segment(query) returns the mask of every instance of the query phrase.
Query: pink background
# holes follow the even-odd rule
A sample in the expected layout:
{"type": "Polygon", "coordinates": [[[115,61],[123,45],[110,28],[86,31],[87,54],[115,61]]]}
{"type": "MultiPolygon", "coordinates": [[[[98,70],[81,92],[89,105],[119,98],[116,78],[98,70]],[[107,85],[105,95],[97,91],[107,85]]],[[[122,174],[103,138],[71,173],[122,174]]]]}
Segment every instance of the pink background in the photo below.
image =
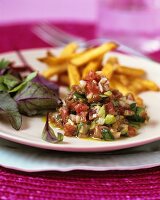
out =
{"type": "Polygon", "coordinates": [[[9,23],[27,21],[42,20],[40,19],[46,20],[51,19],[54,21],[60,20],[65,21],[81,21],[94,22],[96,19],[96,4],[98,0],[0,0],[0,24],[9,23]]]}

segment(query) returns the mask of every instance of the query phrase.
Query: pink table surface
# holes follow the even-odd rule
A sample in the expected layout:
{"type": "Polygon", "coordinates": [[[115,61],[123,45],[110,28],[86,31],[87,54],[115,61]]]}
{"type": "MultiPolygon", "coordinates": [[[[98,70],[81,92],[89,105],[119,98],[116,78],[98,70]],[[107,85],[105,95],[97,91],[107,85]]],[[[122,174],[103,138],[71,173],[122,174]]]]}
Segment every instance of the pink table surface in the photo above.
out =
{"type": "MultiPolygon", "coordinates": [[[[26,173],[7,169],[0,167],[0,199],[5,200],[24,199],[22,200],[35,199],[40,200],[47,199],[49,200],[54,199],[63,200],[67,199],[82,200],[82,199],[91,200],[95,199],[100,200],[108,199],[109,200],[122,199],[127,200],[125,199],[137,200],[144,199],[151,200],[160,199],[160,167],[153,168],[149,169],[129,171],[107,171],[102,172],[82,171],[76,171],[61,173],[63,172],[26,173]]],[[[22,24],[24,25],[1,26],[0,29],[0,52],[10,51],[15,49],[24,49],[42,47],[46,47],[49,45],[34,36],[30,29],[35,25],[33,24],[22,24]]],[[[88,39],[94,37],[95,26],[92,24],[84,24],[62,23],[57,25],[62,28],[77,35],[86,37],[88,39]]],[[[157,60],[160,59],[159,53],[153,55],[157,60]]]]}

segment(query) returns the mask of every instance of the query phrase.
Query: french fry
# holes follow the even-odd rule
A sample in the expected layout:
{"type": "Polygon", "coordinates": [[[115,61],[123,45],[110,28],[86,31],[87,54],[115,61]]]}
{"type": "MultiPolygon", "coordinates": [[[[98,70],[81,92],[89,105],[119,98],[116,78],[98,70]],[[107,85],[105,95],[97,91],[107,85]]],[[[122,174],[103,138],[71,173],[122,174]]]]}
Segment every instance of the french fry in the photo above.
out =
{"type": "Polygon", "coordinates": [[[78,45],[75,43],[68,43],[70,44],[66,45],[60,54],[60,57],[64,57],[72,55],[74,52],[75,54],[76,49],[77,51],[78,45]]]}
{"type": "Polygon", "coordinates": [[[106,62],[103,67],[102,70],[102,74],[104,74],[109,80],[111,78],[114,72],[119,66],[118,64],[112,64],[108,62],[106,62]]]}
{"type": "Polygon", "coordinates": [[[65,72],[67,69],[67,64],[65,63],[66,64],[55,66],[56,67],[51,67],[43,71],[43,73],[42,73],[45,78],[49,78],[53,76],[54,75],[55,75],[65,72]]]}
{"type": "Polygon", "coordinates": [[[88,74],[90,71],[97,71],[99,67],[101,62],[99,61],[92,61],[88,63],[85,67],[82,72],[82,78],[85,78],[88,74]]]}
{"type": "Polygon", "coordinates": [[[134,95],[136,103],[140,106],[143,106],[144,104],[143,99],[140,97],[136,95],[134,95]]]}
{"type": "Polygon", "coordinates": [[[75,56],[76,56],[76,54],[72,54],[67,56],[61,57],[54,57],[50,56],[41,58],[38,58],[39,61],[44,63],[51,67],[53,67],[59,64],[61,64],[69,60],[75,56]]]}
{"type": "Polygon", "coordinates": [[[102,74],[104,75],[109,79],[110,79],[115,69],[112,67],[114,66],[109,63],[106,63],[102,69],[102,74]]]}
{"type": "Polygon", "coordinates": [[[114,43],[110,42],[111,43],[106,43],[98,47],[94,48],[88,48],[78,54],[76,51],[78,47],[76,43],[71,43],[65,46],[58,57],[50,52],[47,52],[46,57],[39,58],[40,61],[45,63],[49,68],[42,73],[46,78],[50,78],[55,75],[58,75],[58,79],[62,84],[73,86],[71,85],[79,84],[79,80],[84,77],[92,70],[94,71],[101,70],[101,73],[105,75],[110,81],[110,84],[112,88],[118,89],[121,93],[125,95],[130,92],[134,95],[136,100],[139,105],[142,105],[143,103],[142,99],[137,95],[142,92],[147,91],[160,91],[159,85],[150,80],[144,79],[145,70],[136,68],[127,67],[120,64],[117,57],[109,57],[107,61],[102,66],[102,61],[105,53],[116,48],[118,45],[114,43]],[[67,76],[66,71],[68,74],[67,76]]]}
{"type": "Polygon", "coordinates": [[[119,82],[115,80],[112,78],[110,81],[110,83],[111,87],[116,89],[120,91],[123,95],[125,95],[131,92],[129,89],[119,82]]]}
{"type": "Polygon", "coordinates": [[[121,66],[117,68],[115,72],[117,74],[121,74],[134,77],[140,77],[144,75],[145,75],[145,71],[142,69],[131,68],[129,67],[121,66]]]}
{"type": "Polygon", "coordinates": [[[122,84],[127,87],[130,85],[130,79],[128,79],[128,77],[124,75],[120,74],[119,75],[115,74],[114,75],[114,79],[118,81],[122,84]]]}
{"type": "Polygon", "coordinates": [[[156,83],[150,80],[142,79],[135,79],[136,82],[139,82],[143,87],[145,92],[145,90],[155,91],[159,91],[160,89],[156,83]]]}
{"type": "Polygon", "coordinates": [[[112,57],[108,58],[107,62],[114,65],[115,64],[119,64],[119,62],[117,57],[112,57]]]}
{"type": "Polygon", "coordinates": [[[141,98],[134,93],[133,91],[126,87],[122,84],[114,80],[111,80],[110,84],[112,88],[114,88],[118,90],[124,95],[129,94],[127,93],[132,93],[134,96],[135,100],[139,106],[142,106],[143,105],[143,101],[142,98],[141,98]]]}
{"type": "Polygon", "coordinates": [[[53,56],[51,57],[56,57],[51,51],[47,51],[46,55],[48,56],[46,57],[53,56]]]}
{"type": "Polygon", "coordinates": [[[80,79],[80,75],[76,66],[75,67],[72,63],[68,63],[68,69],[67,67],[70,84],[70,88],[72,85],[76,85],[79,84],[80,79]]]}
{"type": "Polygon", "coordinates": [[[59,74],[58,81],[59,79],[59,82],[65,85],[69,85],[69,78],[67,74],[59,74]]]}
{"type": "Polygon", "coordinates": [[[96,59],[105,54],[105,53],[114,49],[117,48],[117,44],[112,42],[108,43],[106,43],[98,47],[92,49],[76,57],[71,59],[71,63],[77,66],[81,66],[91,61],[96,59]]]}

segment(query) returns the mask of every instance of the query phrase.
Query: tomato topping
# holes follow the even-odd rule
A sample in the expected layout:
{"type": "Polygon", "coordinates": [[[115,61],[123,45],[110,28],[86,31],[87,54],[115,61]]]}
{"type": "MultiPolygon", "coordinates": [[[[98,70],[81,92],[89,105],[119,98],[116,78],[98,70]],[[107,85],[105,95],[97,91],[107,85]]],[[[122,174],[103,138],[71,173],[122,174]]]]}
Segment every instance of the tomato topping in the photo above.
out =
{"type": "Polygon", "coordinates": [[[76,135],[76,131],[77,129],[75,125],[67,124],[65,124],[64,127],[64,132],[66,136],[72,136],[76,135]]]}
{"type": "Polygon", "coordinates": [[[90,82],[88,81],[86,85],[86,92],[87,94],[91,93],[95,94],[99,94],[100,90],[99,92],[99,88],[97,82],[93,82],[95,81],[90,82]]]}
{"type": "Polygon", "coordinates": [[[79,102],[75,102],[69,101],[71,102],[67,102],[67,104],[68,108],[74,111],[75,111],[75,108],[78,103],[79,102]]]}
{"type": "Polygon", "coordinates": [[[93,71],[90,71],[88,75],[86,76],[85,80],[88,81],[93,81],[94,80],[98,82],[100,81],[101,77],[93,71]]]}
{"type": "Polygon", "coordinates": [[[114,106],[112,102],[110,102],[105,105],[106,107],[107,112],[110,114],[114,115],[115,114],[115,110],[114,106]]]}
{"type": "Polygon", "coordinates": [[[66,122],[68,118],[68,114],[69,116],[68,111],[68,109],[64,107],[63,106],[60,110],[60,114],[63,121],[63,122],[67,123],[66,122]]]}
{"type": "Polygon", "coordinates": [[[78,114],[84,111],[87,111],[89,108],[86,104],[82,103],[80,103],[76,105],[74,109],[75,109],[76,113],[78,114]]]}
{"type": "Polygon", "coordinates": [[[87,119],[86,119],[88,112],[82,112],[81,111],[80,116],[82,122],[87,122],[87,119]]]}
{"type": "Polygon", "coordinates": [[[136,129],[134,127],[130,126],[128,128],[128,136],[133,137],[131,136],[136,136],[137,134],[136,133],[136,129]]]}

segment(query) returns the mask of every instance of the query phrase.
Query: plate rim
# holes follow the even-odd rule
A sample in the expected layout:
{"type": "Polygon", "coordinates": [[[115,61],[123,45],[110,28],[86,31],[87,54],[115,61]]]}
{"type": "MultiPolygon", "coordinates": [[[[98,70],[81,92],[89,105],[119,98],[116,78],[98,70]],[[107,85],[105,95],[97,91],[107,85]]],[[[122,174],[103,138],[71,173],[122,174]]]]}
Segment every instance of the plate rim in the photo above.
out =
{"type": "MultiPolygon", "coordinates": [[[[47,142],[45,143],[41,143],[41,144],[30,140],[30,141],[25,138],[20,138],[10,135],[6,135],[6,133],[0,130],[0,137],[4,139],[6,139],[10,141],[26,145],[43,149],[55,150],[57,151],[76,152],[93,152],[108,151],[112,151],[116,150],[129,148],[132,147],[136,147],[141,145],[148,144],[148,143],[160,140],[160,136],[155,137],[155,138],[143,140],[141,141],[131,141],[130,143],[122,144],[114,146],[110,146],[88,147],[64,147],[56,146],[56,144],[54,143],[52,144],[47,142]]],[[[60,47],[43,47],[45,48],[40,48],[22,49],[21,51],[22,53],[36,51],[44,51],[48,49],[55,50],[59,50],[62,48],[60,47]]],[[[125,55],[121,53],[114,52],[115,54],[125,56],[136,59],[142,59],[144,62],[145,60],[147,61],[146,59],[140,57],[134,56],[125,55]]],[[[9,52],[0,53],[0,57],[1,56],[9,54],[16,53],[16,51],[7,51],[9,52]]],[[[158,67],[159,67],[157,62],[150,60],[149,61],[150,62],[151,62],[158,67]]]]}

